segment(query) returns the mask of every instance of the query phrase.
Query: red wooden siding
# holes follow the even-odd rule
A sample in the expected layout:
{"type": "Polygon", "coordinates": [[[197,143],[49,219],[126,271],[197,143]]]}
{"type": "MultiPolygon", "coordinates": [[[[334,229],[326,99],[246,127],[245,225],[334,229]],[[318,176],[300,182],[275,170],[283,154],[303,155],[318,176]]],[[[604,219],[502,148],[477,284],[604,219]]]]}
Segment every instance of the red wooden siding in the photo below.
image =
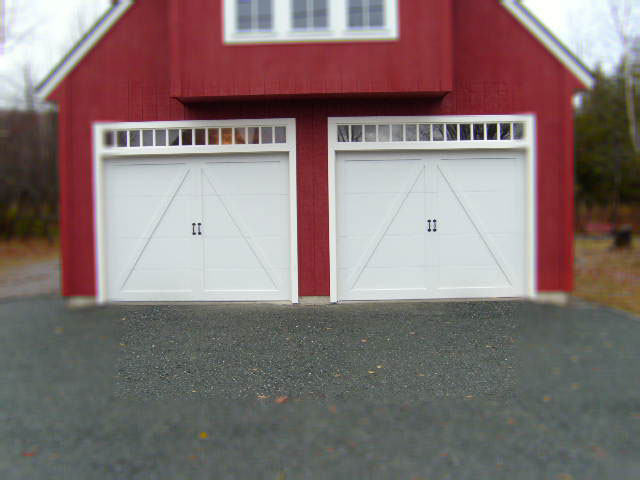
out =
{"type": "MultiPolygon", "coordinates": [[[[424,46],[419,53],[429,60],[393,55],[391,44],[367,45],[221,47],[218,26],[209,30],[219,41],[206,48],[185,29],[179,36],[183,45],[172,47],[169,40],[181,32],[169,28],[169,7],[179,10],[183,22],[195,21],[195,14],[170,0],[138,0],[128,13],[66,79],[53,96],[60,106],[60,167],[64,295],[95,295],[93,221],[91,125],[97,121],[132,121],[196,119],[295,118],[297,123],[300,295],[329,295],[328,187],[327,182],[327,116],[512,114],[535,113],[537,117],[538,155],[538,285],[543,292],[572,289],[573,122],[570,96],[581,85],[495,0],[455,0],[450,12],[453,25],[453,55],[435,63],[440,66],[452,61],[451,93],[439,99],[421,95],[410,98],[379,94],[365,97],[363,93],[373,91],[410,94],[414,89],[431,89],[441,72],[423,73],[435,55],[424,46]],[[317,60],[321,49],[326,56],[322,62],[327,71],[340,71],[339,66],[352,55],[353,49],[371,49],[375,69],[362,64],[347,72],[341,86],[358,93],[359,97],[317,95],[323,92],[337,92],[327,75],[318,87],[304,69],[285,67],[284,58],[303,63],[303,51],[317,60]],[[184,95],[242,95],[243,99],[183,104],[171,98],[170,91],[177,88],[184,95]],[[251,59],[245,66],[231,62],[231,53],[248,52],[251,59]],[[174,59],[184,56],[184,70],[172,70],[167,57],[170,50],[174,59]],[[292,81],[281,83],[270,80],[286,73],[292,81]],[[207,60],[202,68],[197,66],[200,49],[207,60]],[[295,99],[294,93],[316,94],[309,97],[295,99]],[[234,84],[242,76],[253,80],[234,84]]],[[[410,24],[411,17],[421,14],[419,29],[428,30],[430,16],[419,4],[443,5],[439,0],[401,0],[401,44],[415,42],[416,33],[410,24]]],[[[216,2],[190,0],[208,13],[216,2]]]]}
{"type": "Polygon", "coordinates": [[[172,96],[184,99],[231,97],[236,96],[386,93],[390,92],[419,94],[448,92],[452,89],[451,36],[451,0],[400,0],[399,24],[401,37],[399,41],[337,42],[258,45],[223,45],[223,0],[170,0],[173,4],[171,11],[172,41],[178,43],[172,47],[172,96]]]}

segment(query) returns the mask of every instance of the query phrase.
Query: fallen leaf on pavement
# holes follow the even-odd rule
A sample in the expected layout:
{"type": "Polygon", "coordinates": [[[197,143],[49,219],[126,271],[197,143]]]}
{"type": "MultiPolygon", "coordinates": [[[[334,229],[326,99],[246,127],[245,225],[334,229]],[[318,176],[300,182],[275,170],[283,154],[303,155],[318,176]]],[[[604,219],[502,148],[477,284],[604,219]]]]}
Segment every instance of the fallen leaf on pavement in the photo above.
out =
{"type": "Polygon", "coordinates": [[[578,383],[573,383],[571,386],[572,389],[574,390],[578,390],[580,388],[580,384],[578,383]]]}
{"type": "Polygon", "coordinates": [[[544,395],[543,400],[545,403],[547,402],[550,402],[551,401],[551,397],[549,396],[545,396],[544,395]]]}
{"type": "Polygon", "coordinates": [[[366,343],[369,341],[365,338],[364,338],[362,339],[361,340],[362,343],[366,343]]]}
{"type": "Polygon", "coordinates": [[[32,457],[36,456],[38,452],[36,451],[30,451],[28,452],[22,452],[21,456],[22,455],[24,457],[32,457]]]}
{"type": "Polygon", "coordinates": [[[377,372],[373,370],[369,370],[368,373],[370,374],[374,374],[377,372]]]}
{"type": "Polygon", "coordinates": [[[283,404],[287,402],[288,402],[289,398],[286,396],[280,396],[276,398],[275,402],[278,404],[283,404]]]}
{"type": "Polygon", "coordinates": [[[556,478],[559,480],[573,480],[573,476],[569,474],[561,474],[556,476],[556,478]]]}
{"type": "Polygon", "coordinates": [[[510,425],[515,425],[516,423],[515,419],[511,418],[509,418],[507,423],[510,425]]]}
{"type": "Polygon", "coordinates": [[[199,438],[205,440],[203,439],[207,439],[209,437],[207,433],[206,432],[202,432],[199,434],[199,438]]]}
{"type": "Polygon", "coordinates": [[[377,369],[382,369],[383,367],[383,365],[377,365],[377,369]]]}
{"type": "Polygon", "coordinates": [[[416,332],[409,332],[409,335],[416,335],[416,332]]]}
{"type": "Polygon", "coordinates": [[[62,327],[56,327],[54,331],[57,334],[62,334],[64,332],[64,328],[62,327]]]}
{"type": "Polygon", "coordinates": [[[330,405],[328,408],[328,409],[331,413],[336,414],[337,412],[337,407],[334,405],[330,405]]]}
{"type": "Polygon", "coordinates": [[[270,398],[270,396],[266,395],[257,395],[257,398],[262,400],[270,398]]]}

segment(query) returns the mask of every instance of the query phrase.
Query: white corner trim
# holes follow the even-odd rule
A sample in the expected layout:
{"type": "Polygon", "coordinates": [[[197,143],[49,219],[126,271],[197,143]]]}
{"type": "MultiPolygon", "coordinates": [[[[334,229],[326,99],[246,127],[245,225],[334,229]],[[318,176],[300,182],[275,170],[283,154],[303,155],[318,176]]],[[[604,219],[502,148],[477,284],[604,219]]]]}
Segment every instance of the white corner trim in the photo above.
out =
{"type": "Polygon", "coordinates": [[[501,0],[501,4],[537,39],[568,69],[586,86],[591,90],[595,83],[594,78],[585,69],[582,65],[563,48],[557,43],[559,42],[547,32],[536,22],[522,10],[523,6],[517,6],[517,0],[501,0]]]}
{"type": "Polygon", "coordinates": [[[440,116],[398,116],[362,117],[329,117],[327,133],[328,137],[328,170],[329,240],[330,274],[330,303],[338,303],[340,299],[338,294],[337,243],[337,212],[336,163],[339,152],[370,151],[427,151],[489,149],[498,150],[521,150],[524,154],[527,176],[526,187],[527,263],[527,297],[533,299],[538,297],[538,274],[537,270],[538,260],[537,251],[538,247],[537,202],[537,120],[535,114],[515,115],[440,116]],[[504,142],[492,141],[446,142],[435,141],[423,142],[360,142],[356,143],[346,142],[338,142],[338,126],[342,124],[438,123],[473,123],[475,122],[524,122],[527,133],[522,141],[508,141],[504,142]]]}
{"type": "Polygon", "coordinates": [[[129,9],[134,4],[134,0],[121,0],[118,4],[96,28],[75,50],[40,87],[37,92],[38,97],[45,102],[48,97],[64,79],[97,44],[129,9]]]}
{"type": "Polygon", "coordinates": [[[299,290],[298,226],[297,185],[297,145],[296,122],[295,118],[269,118],[267,119],[230,120],[131,122],[119,122],[113,123],[97,122],[92,125],[93,164],[94,240],[95,255],[94,274],[96,289],[96,303],[100,305],[108,302],[106,279],[106,256],[104,196],[104,176],[103,171],[105,159],[111,159],[141,156],[188,155],[196,154],[219,155],[230,153],[288,152],[289,174],[290,222],[290,275],[291,281],[290,294],[291,304],[300,303],[299,290]],[[119,152],[112,148],[106,148],[103,144],[104,132],[111,130],[123,129],[176,128],[200,128],[221,125],[234,127],[253,126],[287,126],[286,143],[279,144],[243,145],[233,145],[229,146],[213,145],[183,149],[179,148],[126,148],[119,152]]]}

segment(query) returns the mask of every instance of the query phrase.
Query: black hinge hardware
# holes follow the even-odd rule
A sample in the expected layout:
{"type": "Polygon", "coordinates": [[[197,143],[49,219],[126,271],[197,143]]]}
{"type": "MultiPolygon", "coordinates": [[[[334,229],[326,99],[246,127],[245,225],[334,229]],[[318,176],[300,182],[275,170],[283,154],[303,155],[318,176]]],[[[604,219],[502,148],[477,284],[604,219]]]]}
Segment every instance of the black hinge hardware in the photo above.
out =
{"type": "Polygon", "coordinates": [[[203,225],[200,223],[196,224],[198,225],[198,235],[202,235],[201,226],[203,225]]]}
{"type": "Polygon", "coordinates": [[[194,235],[196,235],[195,226],[196,228],[196,223],[192,223],[192,235],[196,236],[194,235]]]}
{"type": "Polygon", "coordinates": [[[431,222],[430,218],[428,221],[428,230],[426,231],[431,232],[432,232],[431,222]]]}

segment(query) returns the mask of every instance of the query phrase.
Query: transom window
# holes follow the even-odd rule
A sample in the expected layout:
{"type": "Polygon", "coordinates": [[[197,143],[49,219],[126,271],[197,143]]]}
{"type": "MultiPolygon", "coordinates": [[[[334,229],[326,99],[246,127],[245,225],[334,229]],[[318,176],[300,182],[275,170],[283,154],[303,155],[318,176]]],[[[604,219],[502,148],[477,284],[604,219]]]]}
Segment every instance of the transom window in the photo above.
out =
{"type": "Polygon", "coordinates": [[[273,43],[284,42],[378,40],[385,39],[394,40],[398,38],[398,8],[399,0],[224,0],[224,26],[226,43],[273,43]]]}
{"type": "Polygon", "coordinates": [[[348,13],[348,24],[350,28],[381,28],[385,26],[385,14],[384,0],[349,0],[348,13]]]}
{"type": "Polygon", "coordinates": [[[272,30],[273,21],[272,4],[272,0],[237,0],[236,8],[237,20],[237,31],[242,32],[251,32],[268,31],[272,30]]]}
{"type": "Polygon", "coordinates": [[[328,0],[293,0],[292,17],[292,21],[294,29],[306,30],[319,29],[324,29],[328,27],[328,0]]]}

